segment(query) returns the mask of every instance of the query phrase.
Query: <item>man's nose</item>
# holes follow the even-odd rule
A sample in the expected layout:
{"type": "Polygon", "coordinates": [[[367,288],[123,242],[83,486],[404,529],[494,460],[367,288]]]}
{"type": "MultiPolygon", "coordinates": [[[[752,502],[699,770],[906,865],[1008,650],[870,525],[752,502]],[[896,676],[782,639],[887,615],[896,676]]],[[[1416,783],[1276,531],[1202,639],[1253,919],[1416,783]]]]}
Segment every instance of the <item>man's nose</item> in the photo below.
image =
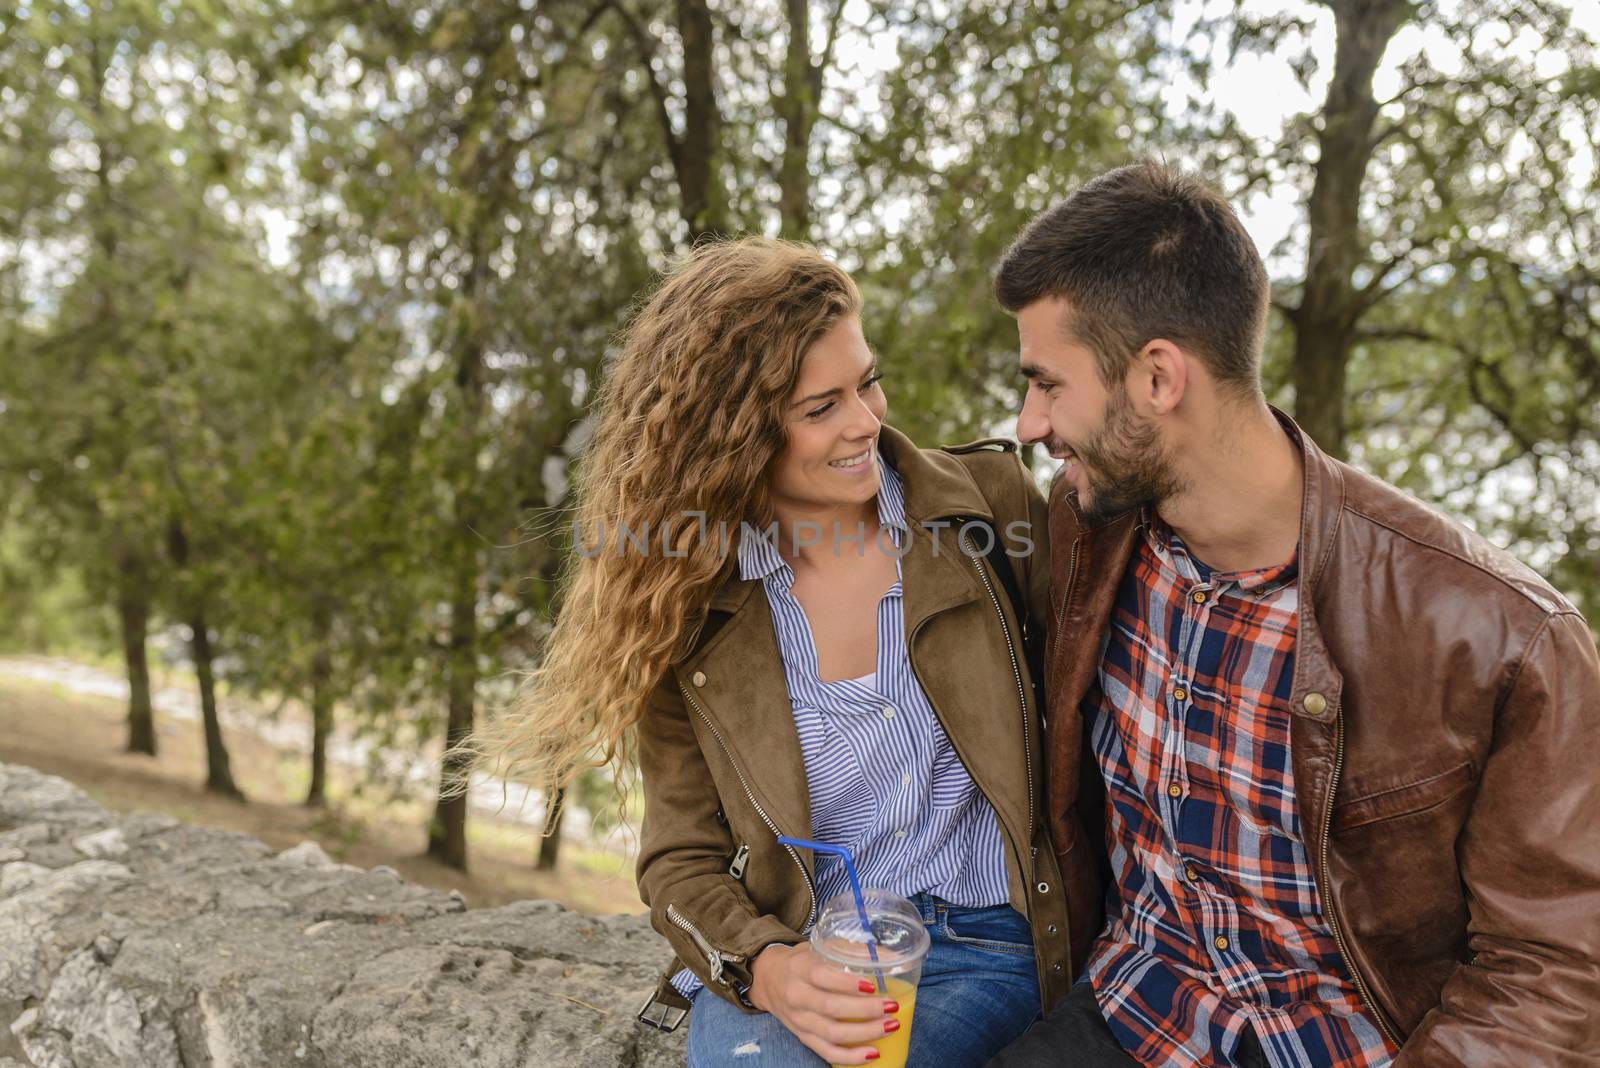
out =
{"type": "Polygon", "coordinates": [[[1024,444],[1034,444],[1045,440],[1051,436],[1051,429],[1047,404],[1042,396],[1035,390],[1030,387],[1025,391],[1022,408],[1018,416],[1017,437],[1024,444]]]}

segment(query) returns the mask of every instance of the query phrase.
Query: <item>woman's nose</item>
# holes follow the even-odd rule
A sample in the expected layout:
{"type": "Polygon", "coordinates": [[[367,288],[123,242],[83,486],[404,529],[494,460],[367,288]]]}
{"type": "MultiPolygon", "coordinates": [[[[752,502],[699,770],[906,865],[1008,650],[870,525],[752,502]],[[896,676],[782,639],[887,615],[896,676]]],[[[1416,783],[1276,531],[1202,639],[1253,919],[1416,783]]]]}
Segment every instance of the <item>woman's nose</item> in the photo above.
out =
{"type": "Polygon", "coordinates": [[[851,425],[851,430],[859,436],[871,436],[876,434],[881,426],[881,420],[866,399],[858,395],[852,410],[853,419],[851,425]]]}

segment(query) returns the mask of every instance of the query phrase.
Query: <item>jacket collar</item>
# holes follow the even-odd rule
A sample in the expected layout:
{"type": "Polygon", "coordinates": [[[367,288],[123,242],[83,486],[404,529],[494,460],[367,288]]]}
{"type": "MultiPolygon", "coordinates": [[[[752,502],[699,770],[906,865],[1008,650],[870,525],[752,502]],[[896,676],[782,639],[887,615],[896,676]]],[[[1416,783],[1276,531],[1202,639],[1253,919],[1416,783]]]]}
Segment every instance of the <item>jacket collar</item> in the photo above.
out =
{"type": "Polygon", "coordinates": [[[1300,447],[1303,464],[1302,498],[1298,552],[1299,563],[1299,610],[1297,623],[1294,677],[1291,699],[1293,714],[1331,723],[1340,710],[1343,678],[1328,652],[1316,614],[1317,590],[1325,574],[1345,510],[1345,475],[1343,466],[1320,449],[1286,413],[1272,407],[1274,415],[1300,447]]]}
{"type": "MultiPolygon", "coordinates": [[[[922,555],[924,550],[931,550],[931,534],[919,524],[962,517],[994,521],[994,513],[962,463],[950,454],[918,448],[906,435],[885,424],[880,431],[878,447],[887,464],[896,471],[902,488],[902,504],[906,522],[911,526],[910,552],[902,564],[922,555]]],[[[728,578],[714,594],[709,606],[712,611],[738,613],[760,583],[759,579],[741,579],[736,561],[728,578]]],[[[937,564],[942,560],[944,564],[965,562],[956,546],[954,528],[941,531],[937,564]]],[[[907,600],[907,633],[917,620],[911,613],[916,606],[907,600]]],[[[907,597],[912,598],[911,583],[907,582],[907,597]]]]}
{"type": "MultiPolygon", "coordinates": [[[[742,767],[763,769],[747,788],[785,833],[804,835],[811,833],[809,794],[798,738],[789,713],[790,703],[778,642],[762,578],[740,579],[736,567],[711,600],[710,610],[726,615],[697,651],[675,669],[681,686],[698,699],[720,728],[719,737],[742,767]]],[[[978,599],[983,594],[973,562],[958,548],[955,525],[939,530],[937,543],[924,522],[962,517],[994,522],[994,515],[959,458],[935,450],[921,451],[903,435],[884,426],[878,446],[902,478],[909,533],[903,535],[901,562],[904,622],[914,652],[918,626],[936,614],[978,599]]]]}
{"type": "Polygon", "coordinates": [[[905,509],[910,521],[947,519],[958,516],[980,518],[991,522],[995,519],[992,510],[963,464],[952,455],[936,450],[921,450],[907,436],[886,425],[880,431],[879,448],[901,477],[905,488],[905,509]]]}
{"type": "Polygon", "coordinates": [[[1312,587],[1323,574],[1344,513],[1345,481],[1343,466],[1327,455],[1304,433],[1290,416],[1273,406],[1272,412],[1300,449],[1303,465],[1302,504],[1299,543],[1299,555],[1302,588],[1312,587]]]}

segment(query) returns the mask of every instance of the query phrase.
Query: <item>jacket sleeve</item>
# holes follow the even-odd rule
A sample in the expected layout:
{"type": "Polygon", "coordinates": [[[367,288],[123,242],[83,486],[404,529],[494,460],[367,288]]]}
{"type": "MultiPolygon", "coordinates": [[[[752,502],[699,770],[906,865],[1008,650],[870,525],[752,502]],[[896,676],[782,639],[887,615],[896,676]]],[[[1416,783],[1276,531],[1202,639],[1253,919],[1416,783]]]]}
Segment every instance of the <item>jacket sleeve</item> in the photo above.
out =
{"type": "Polygon", "coordinates": [[[644,790],[644,809],[636,876],[642,898],[650,908],[652,925],[668,940],[677,955],[710,989],[741,1008],[751,1008],[741,995],[751,982],[750,960],[770,943],[802,943],[803,937],[773,916],[760,913],[741,884],[728,872],[734,841],[721,815],[721,800],[681,694],[670,671],[653,693],[638,729],[638,758],[644,790]]]}
{"type": "Polygon", "coordinates": [[[1583,618],[1570,610],[1548,616],[1511,682],[1470,815],[1458,845],[1470,911],[1469,948],[1473,955],[1444,985],[1440,1005],[1425,1016],[1395,1062],[1397,1068],[1487,1068],[1510,1065],[1574,1068],[1600,1066],[1600,762],[1600,658],[1583,618]]]}

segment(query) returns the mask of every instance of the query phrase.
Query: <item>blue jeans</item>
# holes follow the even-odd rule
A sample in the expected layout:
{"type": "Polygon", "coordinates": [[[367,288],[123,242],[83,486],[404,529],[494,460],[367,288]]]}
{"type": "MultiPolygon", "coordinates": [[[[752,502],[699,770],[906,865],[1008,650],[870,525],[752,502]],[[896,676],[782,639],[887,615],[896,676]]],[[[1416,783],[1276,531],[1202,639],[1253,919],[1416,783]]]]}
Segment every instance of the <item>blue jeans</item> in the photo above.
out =
{"type": "MultiPolygon", "coordinates": [[[[1039,1016],[1040,998],[1031,933],[1027,921],[1009,906],[977,909],[953,906],[925,893],[911,898],[920,911],[932,940],[919,985],[910,1038],[908,1068],[977,1068],[1018,1036],[1039,1016]]],[[[818,1068],[827,1064],[803,1045],[773,1015],[746,1013],[703,989],[694,995],[688,1042],[688,1068],[818,1068]]]]}

